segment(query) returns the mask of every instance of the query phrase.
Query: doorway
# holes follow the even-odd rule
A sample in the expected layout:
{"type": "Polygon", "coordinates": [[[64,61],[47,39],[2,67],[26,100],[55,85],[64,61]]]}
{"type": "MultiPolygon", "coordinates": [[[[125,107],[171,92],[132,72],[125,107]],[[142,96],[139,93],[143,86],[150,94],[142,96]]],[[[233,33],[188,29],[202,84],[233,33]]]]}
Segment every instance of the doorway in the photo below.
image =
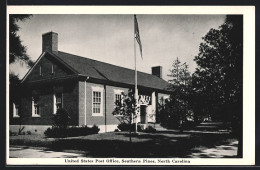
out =
{"type": "Polygon", "coordinates": [[[146,124],[147,122],[147,106],[145,105],[140,105],[140,114],[141,122],[140,120],[141,124],[146,124]]]}

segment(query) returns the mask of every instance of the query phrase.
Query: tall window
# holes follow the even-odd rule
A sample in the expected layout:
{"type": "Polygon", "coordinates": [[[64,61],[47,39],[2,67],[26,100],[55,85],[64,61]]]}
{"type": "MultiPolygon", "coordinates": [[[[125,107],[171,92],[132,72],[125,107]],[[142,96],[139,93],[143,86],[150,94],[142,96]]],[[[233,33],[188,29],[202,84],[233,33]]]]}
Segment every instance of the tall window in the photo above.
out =
{"type": "Polygon", "coordinates": [[[93,113],[97,113],[100,114],[101,112],[101,92],[97,91],[93,91],[93,113]]]}
{"type": "Polygon", "coordinates": [[[39,105],[39,96],[34,96],[32,99],[32,116],[35,117],[39,117],[40,116],[39,105]]]}
{"type": "Polygon", "coordinates": [[[92,87],[92,116],[103,116],[103,99],[102,101],[103,93],[103,88],[99,87],[92,87]]]}
{"type": "Polygon", "coordinates": [[[15,103],[13,103],[13,117],[20,117],[19,112],[19,105],[15,103]]]}
{"type": "Polygon", "coordinates": [[[60,108],[62,108],[62,93],[58,93],[54,94],[54,114],[56,114],[57,110],[60,108]]]}
{"type": "Polygon", "coordinates": [[[117,89],[115,89],[114,92],[115,94],[114,99],[114,103],[116,106],[116,103],[121,102],[122,104],[122,96],[123,90],[117,89]]]}
{"type": "Polygon", "coordinates": [[[42,75],[42,66],[40,64],[39,70],[39,74],[42,75]]]}
{"type": "Polygon", "coordinates": [[[115,94],[115,103],[121,102],[122,96],[121,94],[115,94]]]}
{"type": "Polygon", "coordinates": [[[54,65],[52,63],[51,70],[51,74],[54,74],[54,65]]]}

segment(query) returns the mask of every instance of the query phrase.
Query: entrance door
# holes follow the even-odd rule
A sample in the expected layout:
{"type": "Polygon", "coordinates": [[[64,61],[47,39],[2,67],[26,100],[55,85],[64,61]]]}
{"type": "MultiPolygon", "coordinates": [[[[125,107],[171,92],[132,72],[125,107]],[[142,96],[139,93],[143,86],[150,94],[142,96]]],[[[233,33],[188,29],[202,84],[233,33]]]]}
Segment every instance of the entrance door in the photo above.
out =
{"type": "Polygon", "coordinates": [[[144,124],[148,123],[147,122],[147,117],[146,119],[147,115],[147,106],[146,105],[142,105],[141,104],[140,109],[141,123],[144,124]]]}

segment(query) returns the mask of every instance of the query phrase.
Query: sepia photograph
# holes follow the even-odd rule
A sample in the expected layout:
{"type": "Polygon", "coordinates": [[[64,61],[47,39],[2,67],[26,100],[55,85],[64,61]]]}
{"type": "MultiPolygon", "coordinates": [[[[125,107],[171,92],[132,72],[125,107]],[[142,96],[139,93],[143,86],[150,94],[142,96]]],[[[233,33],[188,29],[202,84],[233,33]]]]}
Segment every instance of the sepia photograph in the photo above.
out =
{"type": "MultiPolygon", "coordinates": [[[[116,164],[157,165],[192,164],[192,160],[202,160],[209,157],[211,161],[217,160],[221,163],[228,164],[229,160],[244,160],[250,150],[245,149],[245,128],[251,126],[246,116],[253,116],[245,111],[245,71],[249,69],[245,65],[245,60],[252,60],[250,56],[245,57],[251,49],[245,49],[245,17],[243,13],[217,13],[213,14],[167,13],[140,12],[118,13],[114,12],[102,13],[63,13],[51,13],[23,11],[12,8],[8,14],[8,75],[9,79],[8,83],[7,144],[8,158],[13,165],[17,162],[11,160],[17,158],[32,158],[43,162],[49,158],[58,158],[62,160],[60,164],[116,164]]],[[[251,160],[240,162],[244,164],[253,164],[251,160]]],[[[249,12],[254,11],[248,7],[249,12]]],[[[246,148],[250,147],[247,142],[246,148]]]]}

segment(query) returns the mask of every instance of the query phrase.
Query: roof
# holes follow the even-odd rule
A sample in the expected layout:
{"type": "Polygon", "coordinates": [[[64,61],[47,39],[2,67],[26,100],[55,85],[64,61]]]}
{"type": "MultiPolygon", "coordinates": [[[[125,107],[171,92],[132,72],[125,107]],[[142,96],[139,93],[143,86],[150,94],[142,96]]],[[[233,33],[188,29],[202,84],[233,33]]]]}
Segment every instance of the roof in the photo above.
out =
{"type": "MultiPolygon", "coordinates": [[[[57,51],[59,52],[51,53],[71,67],[75,70],[80,74],[85,75],[92,78],[97,79],[115,82],[118,82],[130,85],[134,85],[135,81],[134,77],[135,75],[135,71],[130,69],[118,66],[103,62],[83,57],[67,53],[61,51],[57,51]]],[[[137,74],[137,78],[138,86],[148,87],[151,88],[161,90],[167,90],[169,85],[169,83],[163,79],[151,74],[140,72],[138,70],[137,74]]]]}

